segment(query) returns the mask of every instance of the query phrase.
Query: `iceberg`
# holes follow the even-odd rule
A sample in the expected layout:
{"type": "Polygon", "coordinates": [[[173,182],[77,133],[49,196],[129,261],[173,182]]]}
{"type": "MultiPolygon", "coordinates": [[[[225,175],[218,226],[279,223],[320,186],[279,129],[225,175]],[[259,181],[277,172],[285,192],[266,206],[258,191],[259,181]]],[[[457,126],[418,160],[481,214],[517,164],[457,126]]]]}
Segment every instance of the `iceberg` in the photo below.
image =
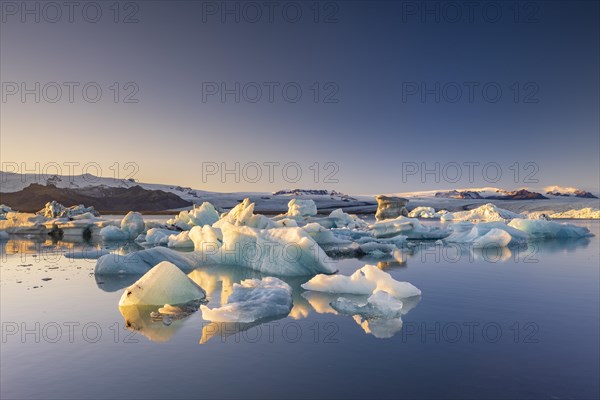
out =
{"type": "Polygon", "coordinates": [[[588,229],[584,227],[580,227],[572,224],[561,223],[553,221],[541,220],[537,220],[519,219],[513,219],[508,225],[529,234],[532,239],[574,238],[579,238],[593,236],[588,229]]]}
{"type": "Polygon", "coordinates": [[[129,212],[121,221],[120,228],[112,225],[109,225],[102,228],[99,233],[104,241],[118,241],[131,240],[135,239],[144,232],[145,226],[143,218],[141,214],[137,212],[129,212]]]}
{"type": "Polygon", "coordinates": [[[153,248],[139,251],[125,255],[113,253],[102,256],[96,261],[95,272],[96,275],[112,275],[119,274],[123,275],[132,274],[143,274],[147,272],[154,266],[163,261],[168,261],[174,264],[184,271],[190,271],[194,269],[199,265],[193,253],[182,253],[162,247],[155,247],[153,248]]]}
{"type": "Polygon", "coordinates": [[[194,248],[194,242],[190,239],[189,235],[189,231],[182,231],[181,233],[169,235],[168,239],[167,244],[169,248],[194,248]]]}
{"type": "Polygon", "coordinates": [[[36,214],[45,216],[47,218],[83,218],[88,219],[92,217],[98,217],[100,214],[92,207],[86,207],[82,204],[70,207],[66,207],[63,205],[53,200],[53,201],[46,203],[44,208],[36,213],[36,214]]]}
{"type": "Polygon", "coordinates": [[[0,204],[0,220],[6,220],[6,214],[13,211],[10,207],[3,204],[0,204]]]}
{"type": "Polygon", "coordinates": [[[190,253],[181,253],[161,247],[157,247],[140,251],[124,256],[113,254],[101,257],[96,264],[96,274],[139,274],[144,273],[157,263],[163,261],[170,261],[184,270],[190,270],[203,265],[232,265],[253,269],[263,273],[286,276],[299,276],[335,272],[335,264],[309,235],[302,228],[296,227],[287,228],[259,229],[233,225],[228,223],[222,225],[221,229],[205,226],[201,228],[196,226],[189,232],[188,237],[194,244],[195,251],[190,253]]]}
{"type": "Polygon", "coordinates": [[[378,206],[375,216],[377,221],[396,218],[400,216],[407,216],[406,204],[408,203],[408,199],[392,196],[379,195],[376,198],[378,206]]]}
{"type": "Polygon", "coordinates": [[[450,226],[452,233],[442,240],[448,243],[460,243],[472,245],[475,248],[480,248],[496,246],[497,247],[503,247],[512,244],[521,243],[527,241],[529,235],[524,232],[507,225],[502,222],[482,222],[475,224],[468,222],[459,222],[450,226]]]}
{"type": "Polygon", "coordinates": [[[421,295],[421,291],[410,283],[397,281],[392,278],[391,275],[383,271],[372,265],[366,265],[349,276],[339,275],[327,275],[319,274],[301,286],[307,290],[331,293],[339,293],[363,295],[370,295],[377,291],[384,291],[396,298],[406,298],[421,295]]]}
{"type": "Polygon", "coordinates": [[[230,224],[237,226],[246,226],[254,228],[267,229],[275,228],[281,226],[280,224],[260,214],[254,214],[254,210],[255,204],[251,202],[249,198],[245,198],[242,202],[237,205],[227,213],[223,214],[220,219],[213,224],[213,227],[218,228],[222,228],[223,225],[230,224]]]}
{"type": "Polygon", "coordinates": [[[498,207],[490,202],[472,210],[448,213],[441,216],[441,221],[504,221],[517,218],[523,218],[523,215],[512,212],[498,207]]]}
{"type": "Polygon", "coordinates": [[[205,251],[215,250],[221,247],[223,241],[223,237],[221,229],[211,227],[211,226],[206,225],[201,227],[197,226],[193,227],[189,232],[189,238],[193,243],[195,251],[205,251]]]}
{"type": "Polygon", "coordinates": [[[271,277],[260,279],[247,279],[238,284],[233,284],[233,292],[229,297],[227,303],[218,308],[211,309],[204,305],[200,306],[203,319],[209,321],[230,322],[249,323],[269,318],[288,315],[292,307],[292,289],[288,284],[279,279],[271,277]]]}
{"type": "Polygon", "coordinates": [[[431,227],[421,224],[418,219],[401,216],[395,219],[391,219],[377,222],[369,226],[369,230],[375,238],[387,238],[399,235],[403,235],[407,237],[407,239],[442,239],[450,234],[449,230],[436,227],[431,227]]]}
{"type": "Polygon", "coordinates": [[[141,214],[137,212],[130,211],[121,221],[121,230],[127,234],[130,239],[134,239],[140,234],[144,232],[145,226],[143,218],[141,214]]]}
{"type": "MultiPolygon", "coordinates": [[[[259,229],[229,224],[221,224],[222,243],[217,252],[213,252],[212,261],[221,264],[237,265],[249,268],[265,273],[285,276],[312,275],[319,273],[332,273],[336,270],[333,262],[310,236],[306,231],[298,227],[263,229],[259,229]]],[[[212,242],[211,247],[219,244],[212,242]]],[[[194,247],[199,248],[196,241],[194,247]]]]}
{"type": "Polygon", "coordinates": [[[436,219],[441,218],[441,216],[446,214],[449,212],[446,210],[441,210],[436,213],[435,209],[432,207],[419,206],[409,212],[408,215],[409,218],[419,218],[436,219]]]}
{"type": "Polygon", "coordinates": [[[297,199],[293,199],[288,202],[288,209],[287,216],[294,218],[301,218],[313,216],[317,215],[317,209],[316,205],[314,201],[310,199],[306,200],[297,199]]]}
{"type": "Polygon", "coordinates": [[[125,232],[119,228],[115,226],[110,225],[105,227],[100,230],[99,234],[104,241],[124,241],[130,239],[129,234],[125,232]]]}
{"type": "Polygon", "coordinates": [[[203,202],[201,206],[197,207],[194,205],[192,210],[188,211],[181,211],[176,218],[167,220],[167,225],[172,225],[183,231],[190,230],[192,227],[197,226],[211,225],[219,220],[219,213],[210,202],[203,202]]]}
{"type": "Polygon", "coordinates": [[[10,234],[32,234],[36,235],[41,234],[47,234],[47,229],[45,224],[48,220],[46,217],[30,213],[10,212],[5,214],[5,219],[0,221],[0,229],[10,234]]]}
{"type": "Polygon", "coordinates": [[[318,223],[313,222],[309,223],[302,227],[319,245],[347,245],[352,243],[352,240],[350,240],[336,236],[332,230],[324,228],[323,226],[318,223]]]}
{"type": "Polygon", "coordinates": [[[143,239],[146,244],[153,245],[166,245],[169,241],[169,237],[173,234],[179,233],[179,232],[171,230],[159,228],[152,228],[147,231],[144,239],[143,239]]]}
{"type": "Polygon", "coordinates": [[[178,305],[205,298],[205,291],[199,286],[175,265],[169,262],[164,261],[159,263],[132,285],[126,288],[119,302],[119,307],[134,305],[155,305],[159,306],[167,304],[178,305]]]}

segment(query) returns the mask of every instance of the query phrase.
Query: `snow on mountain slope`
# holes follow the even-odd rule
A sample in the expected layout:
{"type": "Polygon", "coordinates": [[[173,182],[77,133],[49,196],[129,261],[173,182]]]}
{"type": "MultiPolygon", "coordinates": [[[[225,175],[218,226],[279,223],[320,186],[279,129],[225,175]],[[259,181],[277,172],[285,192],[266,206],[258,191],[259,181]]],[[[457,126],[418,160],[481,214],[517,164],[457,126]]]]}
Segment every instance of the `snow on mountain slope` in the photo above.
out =
{"type": "Polygon", "coordinates": [[[31,184],[52,185],[58,188],[65,188],[76,189],[100,186],[120,188],[127,188],[138,186],[148,190],[161,190],[167,192],[173,193],[185,200],[192,201],[211,192],[209,192],[173,185],[153,184],[138,182],[132,179],[119,179],[108,177],[99,177],[89,174],[67,176],[63,175],[25,174],[19,174],[0,171],[0,192],[9,193],[20,191],[31,184]]]}

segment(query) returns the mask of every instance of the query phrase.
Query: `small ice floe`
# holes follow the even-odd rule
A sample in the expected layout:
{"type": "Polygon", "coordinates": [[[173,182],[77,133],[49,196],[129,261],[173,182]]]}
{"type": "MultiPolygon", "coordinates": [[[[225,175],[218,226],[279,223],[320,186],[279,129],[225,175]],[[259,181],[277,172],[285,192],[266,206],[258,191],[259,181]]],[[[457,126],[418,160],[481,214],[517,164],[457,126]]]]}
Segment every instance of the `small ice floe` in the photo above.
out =
{"type": "Polygon", "coordinates": [[[426,226],[420,223],[418,219],[401,216],[395,219],[391,219],[378,222],[369,226],[369,229],[373,236],[377,238],[387,238],[399,235],[403,235],[410,239],[441,239],[449,235],[450,231],[444,228],[426,226]]]}
{"type": "Polygon", "coordinates": [[[408,213],[408,217],[413,218],[438,219],[449,212],[446,210],[440,210],[436,212],[434,208],[432,207],[418,206],[412,210],[408,213]]]}
{"type": "Polygon", "coordinates": [[[186,211],[181,211],[175,218],[167,220],[166,224],[174,226],[179,229],[184,231],[192,229],[192,227],[197,226],[211,225],[219,220],[219,213],[210,202],[204,202],[201,206],[197,207],[195,204],[192,210],[186,211]]]}
{"type": "Polygon", "coordinates": [[[360,315],[366,318],[384,318],[388,319],[400,317],[402,313],[403,303],[402,301],[392,296],[388,293],[382,290],[377,290],[370,296],[369,296],[366,303],[358,303],[349,299],[341,297],[330,303],[331,307],[341,314],[350,315],[360,315]]]}
{"type": "Polygon", "coordinates": [[[168,262],[161,262],[155,266],[137,281],[132,285],[126,288],[119,302],[119,306],[140,305],[158,305],[171,304],[178,305],[205,298],[205,293],[203,289],[192,280],[175,265],[168,262]]]}
{"type": "Polygon", "coordinates": [[[233,292],[229,297],[227,303],[218,308],[211,309],[203,305],[200,307],[203,319],[208,321],[229,322],[249,323],[279,316],[287,316],[292,308],[292,289],[288,284],[276,278],[270,277],[260,279],[247,279],[238,284],[233,284],[233,292]]]}
{"type": "Polygon", "coordinates": [[[441,216],[441,221],[505,221],[517,218],[522,218],[525,216],[500,208],[490,202],[472,210],[448,213],[441,216]]]}
{"type": "Polygon", "coordinates": [[[593,236],[587,228],[565,223],[561,223],[553,221],[541,220],[533,220],[516,218],[507,225],[527,233],[530,235],[531,239],[543,239],[566,238],[577,238],[593,236]]]}
{"type": "Polygon", "coordinates": [[[502,222],[482,222],[475,224],[468,222],[459,222],[450,226],[452,233],[447,237],[443,239],[443,242],[452,243],[458,243],[470,245],[474,248],[501,247],[525,242],[528,238],[528,234],[522,231],[507,225],[502,222]]]}
{"type": "Polygon", "coordinates": [[[339,275],[325,275],[321,274],[316,276],[301,286],[305,289],[322,292],[366,295],[370,295],[377,291],[384,291],[393,297],[401,299],[421,295],[421,291],[410,283],[393,280],[392,276],[372,265],[366,265],[349,276],[339,275]]]}

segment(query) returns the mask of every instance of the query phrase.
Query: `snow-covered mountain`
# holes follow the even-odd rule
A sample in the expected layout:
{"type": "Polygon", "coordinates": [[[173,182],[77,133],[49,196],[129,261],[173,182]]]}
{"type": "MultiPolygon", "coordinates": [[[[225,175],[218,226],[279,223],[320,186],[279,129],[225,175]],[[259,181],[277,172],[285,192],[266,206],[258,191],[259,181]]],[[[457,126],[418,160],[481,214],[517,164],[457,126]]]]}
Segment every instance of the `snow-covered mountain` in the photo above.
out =
{"type": "MultiPolygon", "coordinates": [[[[136,194],[135,201],[145,196],[142,190],[150,191],[146,197],[157,199],[164,204],[173,204],[172,200],[158,192],[165,192],[191,203],[199,204],[205,201],[210,202],[218,208],[224,210],[230,209],[247,197],[256,203],[255,211],[262,213],[273,214],[287,212],[287,204],[291,198],[313,199],[321,213],[327,213],[338,208],[354,213],[375,213],[377,206],[375,198],[377,194],[363,195],[349,195],[330,190],[320,189],[302,189],[282,190],[274,192],[240,192],[226,193],[214,192],[175,185],[146,183],[128,179],[118,179],[94,176],[89,174],[72,176],[42,176],[38,174],[17,174],[0,171],[0,193],[8,194],[22,191],[33,183],[43,187],[53,187],[64,190],[66,195],[73,193],[83,196],[78,198],[84,199],[88,196],[112,196],[116,193],[120,196],[127,198],[127,193],[115,192],[117,189],[129,189],[136,194]]],[[[511,211],[519,213],[538,212],[553,213],[586,208],[596,209],[600,208],[600,200],[595,197],[596,193],[590,193],[580,189],[551,186],[542,189],[526,188],[511,190],[493,187],[444,189],[411,192],[387,193],[387,195],[404,197],[410,200],[408,207],[409,211],[418,206],[426,206],[441,210],[458,211],[488,203],[493,203],[511,211]]]]}

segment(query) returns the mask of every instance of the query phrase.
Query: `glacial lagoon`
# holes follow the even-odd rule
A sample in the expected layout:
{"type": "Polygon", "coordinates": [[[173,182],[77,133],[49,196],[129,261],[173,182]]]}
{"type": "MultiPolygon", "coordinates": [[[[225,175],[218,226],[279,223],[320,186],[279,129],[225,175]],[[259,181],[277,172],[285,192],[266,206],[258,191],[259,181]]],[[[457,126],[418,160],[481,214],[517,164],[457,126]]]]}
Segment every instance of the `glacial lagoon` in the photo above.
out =
{"type": "MultiPolygon", "coordinates": [[[[408,281],[420,289],[423,295],[405,303],[401,317],[390,320],[370,320],[336,312],[329,304],[337,297],[300,288],[311,277],[280,277],[293,288],[293,307],[288,316],[249,324],[204,322],[200,310],[182,319],[154,320],[151,307],[118,308],[123,289],[133,283],[138,277],[101,277],[93,275],[96,260],[76,257],[109,250],[125,254],[143,249],[135,243],[70,242],[20,237],[1,242],[0,294],[2,315],[1,398],[198,398],[305,398],[309,397],[478,398],[597,398],[599,369],[600,259],[600,221],[567,221],[588,228],[595,235],[589,238],[552,240],[487,251],[438,244],[434,241],[416,241],[393,259],[355,258],[335,260],[341,274],[349,275],[366,264],[376,265],[400,281],[408,281]]],[[[218,307],[231,293],[233,284],[248,278],[263,278],[259,272],[237,267],[209,266],[192,271],[188,276],[205,288],[210,308],[218,307]]]]}

